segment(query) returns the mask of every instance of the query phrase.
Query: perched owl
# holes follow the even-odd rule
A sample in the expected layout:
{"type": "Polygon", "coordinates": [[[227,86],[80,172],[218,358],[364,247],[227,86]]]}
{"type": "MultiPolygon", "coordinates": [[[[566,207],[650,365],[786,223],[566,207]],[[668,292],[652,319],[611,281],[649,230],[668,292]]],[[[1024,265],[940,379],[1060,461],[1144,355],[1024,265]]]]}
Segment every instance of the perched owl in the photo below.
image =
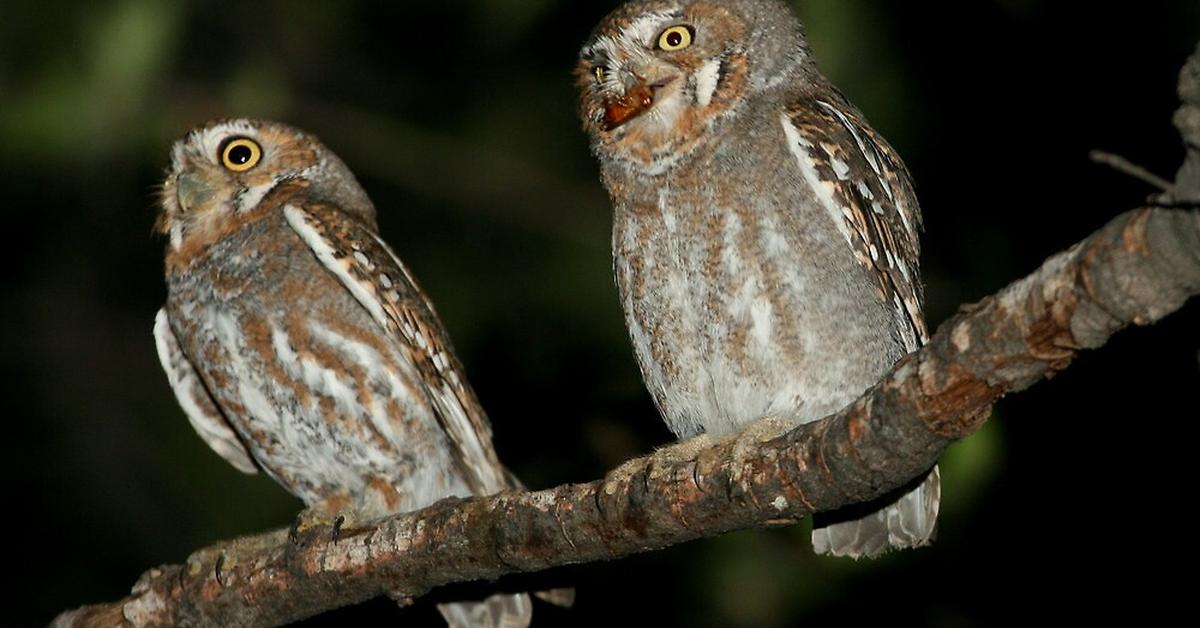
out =
{"type": "MultiPolygon", "coordinates": [[[[379,236],[374,207],[345,164],[311,135],[278,123],[228,119],[195,129],[174,146],[170,171],[163,186],[158,229],[170,239],[166,252],[167,303],[157,316],[154,332],[160,359],[179,402],[199,435],[234,467],[250,474],[262,469],[317,513],[353,512],[363,519],[419,509],[447,496],[485,495],[520,486],[500,463],[493,448],[489,424],[431,304],[406,267],[379,236]]],[[[446,604],[438,608],[452,626],[526,626],[532,607],[526,594],[495,595],[482,602],[446,604]]]]}
{"type": "MultiPolygon", "coordinates": [[[[799,19],[779,0],[651,0],[626,3],[604,19],[581,51],[581,116],[614,206],[613,246],[616,277],[628,328],[645,382],[670,428],[680,437],[729,434],[764,416],[810,422],[845,407],[927,337],[918,269],[920,214],[909,177],[897,154],[813,64],[799,19]]],[[[928,543],[934,534],[940,489],[937,469],[887,500],[817,519],[812,537],[816,552],[861,557],[928,543]]]]}

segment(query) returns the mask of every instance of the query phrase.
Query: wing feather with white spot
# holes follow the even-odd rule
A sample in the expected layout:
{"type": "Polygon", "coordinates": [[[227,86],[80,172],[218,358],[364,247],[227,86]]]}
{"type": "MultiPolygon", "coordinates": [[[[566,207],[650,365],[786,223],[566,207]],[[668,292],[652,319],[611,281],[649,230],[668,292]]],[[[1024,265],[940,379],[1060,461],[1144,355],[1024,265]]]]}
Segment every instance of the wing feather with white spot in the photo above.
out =
{"type": "Polygon", "coordinates": [[[784,115],[785,132],[807,178],[849,242],[856,258],[875,278],[880,297],[895,308],[901,320],[907,323],[901,331],[907,349],[912,352],[927,340],[928,332],[923,316],[923,297],[919,273],[919,231],[921,224],[919,207],[907,169],[890,145],[869,126],[861,114],[837,94],[830,94],[828,98],[806,98],[788,109],[784,115]]]}
{"type": "MultiPolygon", "coordinates": [[[[908,351],[914,351],[927,341],[928,334],[923,315],[923,296],[918,272],[920,212],[908,172],[899,157],[883,138],[876,134],[857,110],[834,91],[825,97],[809,98],[796,103],[783,116],[784,131],[804,175],[851,248],[855,257],[875,280],[882,302],[895,308],[902,342],[908,351]]],[[[916,547],[929,543],[935,533],[940,494],[940,473],[935,466],[920,483],[891,503],[863,517],[858,510],[835,512],[814,519],[813,542],[817,553],[856,557],[874,557],[892,548],[916,547]]]]}
{"type": "Polygon", "coordinates": [[[292,204],[284,207],[285,219],[322,263],[346,288],[386,332],[397,341],[420,374],[439,421],[455,450],[455,455],[466,475],[466,481],[477,494],[490,494],[513,487],[510,477],[499,461],[491,442],[491,430],[485,413],[462,374],[463,370],[431,303],[407,268],[371,228],[335,208],[319,204],[307,204],[302,207],[292,204]]]}
{"type": "Polygon", "coordinates": [[[159,310],[155,320],[154,333],[158,356],[177,399],[193,427],[205,442],[223,458],[239,470],[248,474],[256,474],[258,469],[249,452],[220,411],[192,365],[182,351],[170,323],[167,312],[165,308],[159,310]]]}

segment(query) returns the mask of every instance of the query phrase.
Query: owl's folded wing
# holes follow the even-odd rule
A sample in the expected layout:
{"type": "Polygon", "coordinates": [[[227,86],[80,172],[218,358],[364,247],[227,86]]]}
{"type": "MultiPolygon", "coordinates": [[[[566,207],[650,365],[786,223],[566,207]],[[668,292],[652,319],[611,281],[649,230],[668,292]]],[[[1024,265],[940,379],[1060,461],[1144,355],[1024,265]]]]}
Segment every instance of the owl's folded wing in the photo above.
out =
{"type": "MultiPolygon", "coordinates": [[[[881,300],[895,308],[906,350],[914,351],[927,341],[928,333],[923,317],[923,298],[918,271],[920,212],[906,167],[886,141],[872,130],[855,108],[834,92],[828,100],[813,97],[797,103],[786,111],[782,121],[791,151],[796,155],[803,175],[848,242],[856,258],[875,280],[881,300]]],[[[890,503],[880,499],[871,506],[879,509],[863,516],[860,507],[814,517],[813,541],[816,552],[855,557],[874,557],[890,549],[926,545],[935,534],[940,492],[940,475],[936,466],[913,488],[890,503]]]]}
{"type": "Polygon", "coordinates": [[[796,103],[785,112],[782,123],[791,150],[797,157],[804,176],[849,243],[856,258],[876,280],[881,299],[895,307],[909,328],[902,331],[906,348],[912,352],[927,340],[928,332],[922,313],[923,297],[918,268],[920,211],[907,169],[889,144],[871,129],[857,110],[843,99],[811,97],[796,103]]]}
{"type": "Polygon", "coordinates": [[[220,411],[192,365],[183,353],[171,327],[167,312],[164,307],[156,314],[154,333],[158,355],[176,397],[195,430],[210,447],[237,469],[248,474],[256,474],[258,469],[249,452],[220,411]]]}
{"type": "Polygon", "coordinates": [[[491,430],[485,414],[462,374],[463,370],[431,304],[408,269],[373,230],[335,208],[319,204],[289,205],[284,208],[285,219],[322,263],[345,287],[385,331],[398,342],[421,377],[442,427],[453,446],[455,455],[467,475],[466,481],[477,494],[490,494],[513,487],[491,444],[491,430]]]}

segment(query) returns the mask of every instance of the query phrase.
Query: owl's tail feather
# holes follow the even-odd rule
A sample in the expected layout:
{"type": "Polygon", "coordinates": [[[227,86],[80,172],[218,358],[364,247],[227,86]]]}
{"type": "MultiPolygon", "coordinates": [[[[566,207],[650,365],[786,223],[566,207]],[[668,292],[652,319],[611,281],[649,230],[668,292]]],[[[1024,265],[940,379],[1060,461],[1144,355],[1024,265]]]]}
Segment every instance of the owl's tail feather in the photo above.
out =
{"type": "Polygon", "coordinates": [[[530,625],[532,618],[532,604],[528,594],[498,594],[476,602],[460,602],[439,604],[438,609],[450,628],[525,628],[530,625]]]}
{"type": "Polygon", "coordinates": [[[812,542],[815,553],[858,558],[875,558],[890,550],[918,547],[929,544],[935,535],[940,496],[940,474],[936,465],[923,479],[900,490],[898,500],[895,492],[869,503],[815,516],[812,542]]]}
{"type": "Polygon", "coordinates": [[[574,606],[576,594],[575,588],[559,588],[533,592],[534,596],[543,601],[562,608],[570,608],[574,606]]]}

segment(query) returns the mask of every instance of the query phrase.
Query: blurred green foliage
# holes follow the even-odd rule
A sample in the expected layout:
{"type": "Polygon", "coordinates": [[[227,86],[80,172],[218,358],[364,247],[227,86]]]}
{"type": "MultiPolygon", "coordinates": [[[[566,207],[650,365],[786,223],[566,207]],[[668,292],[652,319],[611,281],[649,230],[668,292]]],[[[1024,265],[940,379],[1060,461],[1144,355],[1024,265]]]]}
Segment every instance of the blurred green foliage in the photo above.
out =
{"type": "MultiPolygon", "coordinates": [[[[316,132],[352,167],[381,209],[383,233],[415,270],[438,306],[495,424],[502,457],[533,487],[586,480],[670,438],[644,393],[628,347],[611,278],[608,205],[577,123],[571,73],[577,47],[613,3],[554,0],[454,0],[442,3],[221,3],[120,0],[107,3],[7,0],[0,23],[0,179],[6,224],[0,363],[10,435],[5,478],[30,541],[16,551],[28,588],[13,616],[17,623],[45,622],[62,608],[121,596],[147,566],[180,560],[205,543],[288,523],[299,505],[266,478],[241,476],[203,446],[177,409],[155,359],[149,326],[162,297],[161,242],[151,236],[155,191],[172,140],[214,116],[274,117],[316,132]]],[[[1171,472],[1185,457],[1168,442],[1160,453],[1122,432],[1145,417],[1172,417],[1185,385],[1194,391],[1200,328],[1194,307],[1158,327],[1128,335],[1058,379],[999,407],[997,422],[945,454],[943,536],[933,548],[860,563],[812,557],[805,528],[738,533],[624,561],[566,569],[553,576],[579,585],[580,608],[570,614],[538,609],[547,623],[596,624],[641,620],[669,625],[764,626],[878,621],[945,626],[1013,624],[1037,607],[1042,618],[1102,616],[1126,609],[1146,623],[1173,585],[1155,580],[1150,563],[1120,550],[1141,545],[1161,548],[1156,526],[1186,506],[1169,487],[1148,487],[1142,475],[1171,472]],[[1058,590],[1067,578],[1087,593],[1058,590]]],[[[1200,35],[1200,3],[1181,1],[1111,9],[1038,0],[900,4],[878,0],[799,1],[820,65],[900,150],[915,174],[926,217],[924,269],[932,324],[999,287],[1141,199],[1148,190],[1085,163],[1088,148],[1117,149],[1167,174],[1179,161],[1178,140],[1169,126],[1175,72],[1200,35]]],[[[315,621],[335,624],[401,616],[386,601],[315,621]]],[[[405,620],[433,620],[428,604],[406,611],[405,620]]],[[[1189,548],[1170,551],[1179,562],[1196,558],[1189,548]]]]}

